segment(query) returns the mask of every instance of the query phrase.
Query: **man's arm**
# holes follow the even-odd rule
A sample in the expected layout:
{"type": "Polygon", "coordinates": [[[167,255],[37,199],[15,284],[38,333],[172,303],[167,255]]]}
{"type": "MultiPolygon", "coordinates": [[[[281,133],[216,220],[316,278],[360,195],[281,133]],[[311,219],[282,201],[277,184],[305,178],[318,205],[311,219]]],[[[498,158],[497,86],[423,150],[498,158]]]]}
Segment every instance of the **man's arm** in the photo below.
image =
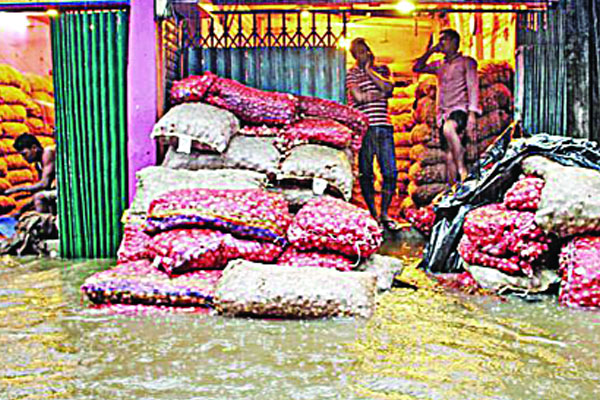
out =
{"type": "Polygon", "coordinates": [[[390,78],[390,72],[388,66],[382,66],[382,73],[379,73],[374,70],[372,64],[368,63],[365,70],[371,80],[378,88],[383,93],[384,97],[389,97],[393,94],[394,84],[390,78]]]}
{"type": "Polygon", "coordinates": [[[475,128],[477,115],[482,113],[479,102],[480,97],[479,88],[479,80],[477,72],[477,63],[474,59],[470,58],[467,60],[466,71],[466,79],[468,98],[468,109],[469,113],[467,123],[467,130],[471,131],[475,128]]]}
{"type": "Polygon", "coordinates": [[[377,100],[384,98],[384,93],[369,93],[360,89],[357,83],[354,73],[350,72],[347,76],[346,84],[348,92],[352,98],[357,104],[361,104],[377,100]]]}
{"type": "Polygon", "coordinates": [[[5,191],[6,195],[15,193],[24,192],[36,192],[47,189],[50,189],[53,181],[55,177],[55,151],[47,151],[49,152],[44,152],[42,160],[43,167],[42,171],[42,175],[40,181],[32,185],[25,186],[16,188],[11,188],[5,191]]]}
{"type": "Polygon", "coordinates": [[[431,36],[428,45],[427,49],[423,55],[415,60],[413,64],[413,72],[418,73],[428,73],[435,74],[438,67],[438,63],[427,64],[428,59],[435,53],[438,52],[438,45],[432,46],[433,40],[433,36],[431,36]]]}

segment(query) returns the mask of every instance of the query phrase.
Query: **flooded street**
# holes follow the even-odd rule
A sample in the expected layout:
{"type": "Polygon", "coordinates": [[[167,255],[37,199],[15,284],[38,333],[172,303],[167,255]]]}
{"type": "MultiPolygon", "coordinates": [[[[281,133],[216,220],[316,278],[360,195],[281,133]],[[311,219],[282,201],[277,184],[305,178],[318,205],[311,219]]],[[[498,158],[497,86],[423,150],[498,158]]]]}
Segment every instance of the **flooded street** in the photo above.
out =
{"type": "Polygon", "coordinates": [[[0,270],[0,399],[530,399],[596,399],[600,397],[600,368],[597,345],[600,341],[600,314],[559,308],[553,296],[532,304],[516,298],[504,301],[491,297],[468,297],[445,293],[435,287],[397,289],[380,297],[377,314],[369,321],[342,319],[319,321],[289,321],[224,318],[203,313],[154,312],[144,315],[124,312],[119,315],[91,307],[80,297],[79,288],[87,276],[110,265],[112,261],[65,262],[50,260],[27,260],[21,265],[3,265],[0,270]]]}

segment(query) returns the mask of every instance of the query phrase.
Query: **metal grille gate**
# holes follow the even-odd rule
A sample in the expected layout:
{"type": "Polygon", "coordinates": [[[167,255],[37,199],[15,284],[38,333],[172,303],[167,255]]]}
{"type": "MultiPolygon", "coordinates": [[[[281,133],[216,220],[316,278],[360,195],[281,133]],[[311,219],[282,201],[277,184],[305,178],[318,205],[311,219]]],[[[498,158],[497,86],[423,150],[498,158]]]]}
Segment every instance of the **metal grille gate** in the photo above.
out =
{"type": "Polygon", "coordinates": [[[207,70],[257,88],[320,97],[345,103],[345,92],[346,54],[339,42],[345,38],[347,18],[345,11],[333,10],[315,10],[309,11],[293,10],[261,11],[240,11],[216,12],[211,19],[201,19],[198,15],[187,18],[184,24],[183,46],[183,75],[193,75],[207,70]]]}

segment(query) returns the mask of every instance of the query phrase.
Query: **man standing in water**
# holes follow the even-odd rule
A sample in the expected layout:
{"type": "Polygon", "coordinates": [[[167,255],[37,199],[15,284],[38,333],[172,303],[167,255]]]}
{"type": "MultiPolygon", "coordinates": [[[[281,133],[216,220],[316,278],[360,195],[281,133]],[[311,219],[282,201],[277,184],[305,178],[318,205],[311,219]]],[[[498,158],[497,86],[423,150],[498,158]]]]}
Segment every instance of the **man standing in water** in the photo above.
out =
{"type": "Polygon", "coordinates": [[[447,155],[448,174],[451,185],[458,179],[463,182],[467,175],[467,171],[464,159],[464,133],[473,131],[476,126],[476,115],[481,113],[479,102],[479,86],[477,72],[477,63],[475,59],[462,55],[459,51],[460,37],[458,33],[450,28],[440,32],[440,40],[438,44],[432,47],[430,41],[427,51],[413,64],[413,72],[436,74],[438,82],[437,103],[438,126],[441,130],[440,138],[447,155]],[[444,60],[427,64],[427,60],[436,52],[442,52],[445,56],[444,60]]]}
{"type": "Polygon", "coordinates": [[[386,228],[393,228],[394,222],[388,217],[388,210],[395,191],[397,176],[393,135],[393,127],[390,122],[387,111],[387,103],[392,94],[394,85],[390,78],[390,70],[385,66],[375,66],[373,53],[363,38],[356,38],[351,42],[350,51],[357,63],[348,71],[346,81],[347,93],[349,105],[361,111],[369,117],[369,128],[363,139],[359,155],[359,181],[363,197],[372,216],[386,228]],[[383,179],[381,213],[378,218],[375,202],[373,163],[375,154],[381,167],[383,179]]]}

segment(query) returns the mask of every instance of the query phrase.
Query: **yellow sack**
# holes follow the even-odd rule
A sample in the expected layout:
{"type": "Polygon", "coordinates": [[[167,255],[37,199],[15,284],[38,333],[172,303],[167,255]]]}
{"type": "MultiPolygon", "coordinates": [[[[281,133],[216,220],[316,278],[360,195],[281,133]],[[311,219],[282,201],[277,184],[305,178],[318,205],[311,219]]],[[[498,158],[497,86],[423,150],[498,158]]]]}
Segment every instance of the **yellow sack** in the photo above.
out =
{"type": "Polygon", "coordinates": [[[27,117],[27,110],[21,105],[12,105],[2,104],[0,107],[0,122],[23,122],[27,117]]]}
{"type": "Polygon", "coordinates": [[[5,157],[5,159],[7,166],[8,170],[15,170],[27,168],[28,169],[30,168],[30,164],[25,160],[21,154],[17,153],[16,154],[12,154],[5,157]]]}
{"type": "Polygon", "coordinates": [[[14,199],[9,198],[11,197],[4,196],[0,196],[0,215],[4,215],[8,214],[14,210],[15,209],[17,205],[14,199]]]}
{"type": "Polygon", "coordinates": [[[30,133],[35,135],[36,134],[44,133],[45,131],[45,125],[42,119],[38,118],[28,118],[26,122],[27,127],[28,126],[30,133]]]}
{"type": "Polygon", "coordinates": [[[36,100],[38,100],[52,104],[54,104],[54,97],[51,95],[45,92],[41,91],[34,91],[32,94],[32,98],[36,100]]]}
{"type": "Polygon", "coordinates": [[[26,106],[25,106],[27,113],[28,116],[31,117],[41,118],[43,117],[43,113],[42,108],[39,104],[34,101],[30,100],[28,100],[28,102],[26,106]]]}
{"type": "Polygon", "coordinates": [[[0,157],[0,178],[5,178],[8,171],[7,162],[5,158],[4,157],[0,157]]]}
{"type": "Polygon", "coordinates": [[[34,178],[31,170],[27,168],[28,169],[20,169],[11,171],[9,170],[7,174],[7,178],[11,185],[17,185],[25,183],[33,182],[34,178]]]}
{"type": "Polygon", "coordinates": [[[36,136],[36,137],[42,146],[44,148],[52,146],[56,145],[55,144],[55,140],[53,137],[45,136],[36,136]]]}
{"type": "Polygon", "coordinates": [[[28,102],[28,96],[19,88],[11,86],[0,85],[0,104],[16,104],[26,106],[28,102]]]}
{"type": "Polygon", "coordinates": [[[23,123],[15,122],[4,122],[0,124],[3,132],[3,137],[12,138],[16,138],[24,133],[29,133],[29,129],[27,125],[23,123]]]}
{"type": "Polygon", "coordinates": [[[12,187],[11,183],[5,178],[0,178],[0,191],[3,192],[8,189],[12,187]]]}
{"type": "Polygon", "coordinates": [[[25,80],[22,74],[18,70],[11,66],[7,64],[0,64],[0,85],[4,85],[13,86],[21,88],[25,85],[25,80]]]}
{"type": "MultiPolygon", "coordinates": [[[[16,153],[16,151],[13,146],[14,145],[14,141],[13,139],[3,138],[4,139],[0,139],[0,154],[7,155],[16,153]]],[[[0,125],[0,133],[1,131],[1,123],[0,125]]]]}

